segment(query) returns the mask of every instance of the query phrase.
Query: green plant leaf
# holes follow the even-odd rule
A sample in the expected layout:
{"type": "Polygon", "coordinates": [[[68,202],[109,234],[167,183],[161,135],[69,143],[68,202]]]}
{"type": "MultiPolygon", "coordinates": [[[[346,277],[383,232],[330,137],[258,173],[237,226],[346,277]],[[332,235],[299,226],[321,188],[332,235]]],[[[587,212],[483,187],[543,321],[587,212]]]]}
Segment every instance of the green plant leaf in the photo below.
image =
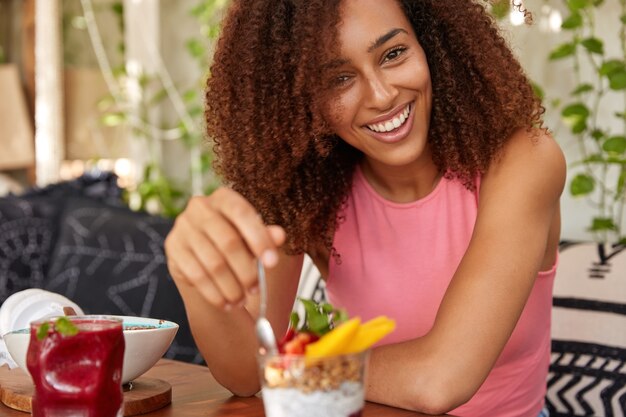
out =
{"type": "Polygon", "coordinates": [[[110,5],[112,11],[117,15],[121,17],[122,15],[123,17],[124,7],[123,2],[119,1],[117,1],[110,5]]]}
{"type": "Polygon", "coordinates": [[[36,333],[37,339],[37,340],[41,341],[47,337],[49,330],[49,323],[46,321],[39,326],[36,333]]]}
{"type": "Polygon", "coordinates": [[[603,62],[599,70],[599,74],[603,76],[608,76],[613,73],[617,71],[622,71],[626,69],[626,66],[623,61],[613,59],[603,62]]]}
{"type": "Polygon", "coordinates": [[[590,194],[594,190],[595,186],[595,181],[591,176],[584,174],[577,174],[573,179],[570,184],[570,192],[572,196],[582,196],[590,194]]]}
{"type": "Polygon", "coordinates": [[[616,192],[614,197],[614,201],[619,201],[623,196],[624,191],[624,187],[626,183],[626,167],[624,166],[623,165],[620,174],[618,178],[616,192]]]}
{"type": "Polygon", "coordinates": [[[584,93],[589,92],[594,90],[594,88],[591,84],[587,83],[583,83],[578,85],[575,90],[574,90],[569,94],[574,95],[579,95],[584,93]]]}
{"type": "Polygon", "coordinates": [[[531,82],[531,85],[534,93],[536,97],[537,97],[542,101],[543,101],[545,97],[545,93],[541,86],[538,84],[534,82],[531,82]]]}
{"type": "Polygon", "coordinates": [[[593,154],[579,162],[582,164],[603,164],[607,163],[607,160],[600,154],[593,154]]]}
{"type": "Polygon", "coordinates": [[[571,128],[571,130],[573,134],[578,134],[583,133],[586,129],[587,131],[587,126],[586,119],[577,119],[572,123],[571,128]]]}
{"type": "Polygon", "coordinates": [[[166,89],[162,88],[153,95],[148,101],[148,103],[153,104],[151,105],[157,104],[162,101],[166,98],[168,97],[168,93],[166,89]]]}
{"type": "Polygon", "coordinates": [[[196,18],[200,18],[205,12],[208,6],[205,2],[200,2],[190,10],[190,14],[196,18]]]}
{"type": "Polygon", "coordinates": [[[614,222],[611,218],[599,217],[595,217],[592,219],[592,223],[590,231],[611,231],[618,230],[614,222]]]}
{"type": "Polygon", "coordinates": [[[622,15],[621,17],[620,15],[620,19],[621,23],[626,24],[626,15],[622,15]]]}
{"type": "Polygon", "coordinates": [[[576,29],[577,28],[581,27],[583,23],[582,15],[578,12],[574,12],[564,20],[561,26],[561,28],[568,30],[576,29]]]}
{"type": "Polygon", "coordinates": [[[563,117],[570,117],[574,116],[587,118],[590,114],[588,107],[582,102],[577,102],[566,106],[561,113],[563,117]]]}
{"type": "Polygon", "coordinates": [[[200,116],[202,115],[204,111],[203,107],[199,106],[193,106],[187,109],[187,110],[190,116],[195,117],[200,116]]]}
{"type": "Polygon", "coordinates": [[[106,114],[101,117],[101,123],[105,126],[112,127],[121,125],[125,123],[126,121],[126,114],[122,112],[117,112],[119,113],[112,113],[106,114]]]}
{"type": "Polygon", "coordinates": [[[583,132],[587,129],[587,120],[590,114],[588,107],[582,102],[578,102],[569,105],[564,108],[561,113],[562,118],[565,123],[570,126],[573,133],[576,134],[583,132]]]}
{"type": "Polygon", "coordinates": [[[551,60],[555,60],[560,59],[571,56],[575,54],[577,44],[572,42],[573,43],[565,43],[558,46],[550,53],[549,58],[551,60]]]}
{"type": "Polygon", "coordinates": [[[602,55],[603,53],[604,55],[604,43],[599,39],[594,37],[590,37],[581,41],[581,43],[589,52],[602,55]]]}
{"type": "Polygon", "coordinates": [[[188,103],[189,102],[195,101],[198,97],[198,95],[197,91],[193,90],[187,90],[183,95],[183,100],[188,103]]]}
{"type": "Polygon", "coordinates": [[[567,4],[568,8],[574,12],[580,10],[589,6],[591,1],[587,0],[567,0],[567,4]]]}
{"type": "Polygon", "coordinates": [[[621,90],[626,89],[626,69],[622,69],[613,72],[608,75],[609,81],[609,87],[613,90],[621,90]]]}
{"type": "Polygon", "coordinates": [[[594,129],[590,134],[592,138],[593,138],[597,141],[599,141],[605,138],[606,136],[606,135],[602,130],[598,129],[594,129]]]}
{"type": "Polygon", "coordinates": [[[608,156],[606,159],[606,163],[611,164],[619,165],[623,165],[626,164],[626,159],[622,158],[621,157],[612,155],[613,156],[608,156]]]}
{"type": "Polygon", "coordinates": [[[508,16],[511,6],[510,0],[499,0],[492,2],[491,13],[496,19],[500,20],[508,16]]]}
{"type": "Polygon", "coordinates": [[[626,150],[626,136],[613,136],[608,139],[604,142],[602,146],[603,150],[607,152],[619,154],[623,154],[626,150]]]}
{"type": "Polygon", "coordinates": [[[189,40],[186,43],[186,47],[191,56],[195,58],[199,58],[205,55],[206,49],[202,42],[199,40],[194,38],[189,40]]]}

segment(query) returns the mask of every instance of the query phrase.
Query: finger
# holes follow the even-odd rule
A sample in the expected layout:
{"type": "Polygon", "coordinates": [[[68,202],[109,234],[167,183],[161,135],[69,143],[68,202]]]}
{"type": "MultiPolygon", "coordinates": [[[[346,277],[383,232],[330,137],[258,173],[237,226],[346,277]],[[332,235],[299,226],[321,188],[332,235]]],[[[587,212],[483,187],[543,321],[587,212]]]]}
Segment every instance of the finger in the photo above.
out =
{"type": "MultiPolygon", "coordinates": [[[[214,262],[206,266],[214,277],[215,282],[229,301],[238,303],[244,296],[244,289],[254,285],[257,279],[254,254],[249,249],[238,230],[225,219],[209,222],[203,229],[204,234],[218,253],[214,253],[207,257],[206,262],[214,262]],[[228,275],[225,270],[233,271],[228,275]]],[[[213,216],[222,216],[216,211],[213,216]]]]}
{"type": "Polygon", "coordinates": [[[282,246],[285,243],[286,239],[286,233],[284,229],[280,226],[276,225],[271,225],[267,226],[268,231],[275,245],[278,247],[282,246]]]}
{"type": "MultiPolygon", "coordinates": [[[[228,304],[235,305],[239,304],[245,299],[245,285],[241,282],[241,278],[236,273],[231,266],[233,259],[230,255],[227,259],[214,245],[206,236],[199,234],[199,239],[203,240],[202,244],[194,244],[192,249],[198,259],[200,259],[203,266],[210,276],[212,281],[228,304]]],[[[251,259],[248,254],[247,259],[251,259]]]]}
{"type": "Polygon", "coordinates": [[[262,259],[264,263],[267,267],[275,266],[278,259],[277,247],[270,235],[270,233],[255,209],[243,196],[235,192],[225,193],[223,200],[218,196],[209,203],[217,210],[239,231],[248,247],[255,257],[262,259]]]}
{"type": "MultiPolygon", "coordinates": [[[[211,225],[204,228],[198,228],[186,218],[180,221],[181,231],[186,237],[190,250],[206,272],[207,276],[219,291],[228,304],[239,304],[243,299],[245,295],[243,287],[231,266],[232,261],[228,259],[237,255],[234,248],[232,253],[219,248],[220,242],[215,242],[205,233],[203,229],[217,231],[219,237],[224,238],[220,230],[232,228],[226,220],[222,219],[218,221],[206,222],[211,225]]],[[[239,239],[241,248],[238,250],[244,252],[245,259],[252,259],[243,242],[239,239]]]]}
{"type": "Polygon", "coordinates": [[[172,275],[178,283],[194,287],[209,303],[222,309],[227,303],[221,292],[211,281],[207,273],[189,247],[181,247],[171,254],[168,266],[172,275]]]}

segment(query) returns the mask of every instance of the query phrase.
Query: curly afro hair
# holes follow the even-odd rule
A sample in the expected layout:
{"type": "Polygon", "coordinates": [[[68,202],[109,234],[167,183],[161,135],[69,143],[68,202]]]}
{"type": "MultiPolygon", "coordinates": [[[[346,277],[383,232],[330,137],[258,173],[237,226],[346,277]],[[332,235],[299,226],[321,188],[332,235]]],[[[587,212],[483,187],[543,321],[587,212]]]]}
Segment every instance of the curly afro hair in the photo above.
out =
{"type": "MultiPolygon", "coordinates": [[[[330,129],[323,116],[329,97],[322,69],[338,52],[336,37],[341,15],[341,0],[234,0],[223,23],[206,92],[206,112],[208,135],[214,140],[215,168],[227,184],[247,198],[261,214],[266,224],[279,224],[285,228],[288,238],[286,246],[288,253],[315,252],[322,248],[332,250],[333,235],[361,153],[338,138],[330,129]]],[[[543,109],[520,65],[501,36],[494,21],[479,1],[469,0],[460,5],[459,0],[396,0],[401,4],[426,54],[431,74],[433,97],[429,139],[435,164],[448,178],[457,178],[471,189],[475,176],[485,171],[515,130],[540,126],[543,109]]]]}

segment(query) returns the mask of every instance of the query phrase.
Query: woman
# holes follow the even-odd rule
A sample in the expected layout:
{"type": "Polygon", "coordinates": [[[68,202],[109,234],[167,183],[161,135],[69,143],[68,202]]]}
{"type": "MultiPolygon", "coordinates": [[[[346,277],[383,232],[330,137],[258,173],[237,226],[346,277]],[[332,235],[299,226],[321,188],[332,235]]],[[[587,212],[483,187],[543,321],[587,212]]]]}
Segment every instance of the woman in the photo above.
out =
{"type": "Polygon", "coordinates": [[[461,416],[535,417],[542,412],[550,345],[550,308],[560,226],[559,201],[566,170],[561,149],[541,126],[542,108],[529,83],[483,7],[475,1],[437,0],[235,0],[225,21],[207,91],[207,129],[216,142],[217,167],[229,185],[206,197],[193,199],[177,221],[166,243],[170,270],[183,297],[196,342],[214,376],[236,395],[251,395],[257,392],[254,321],[258,310],[255,259],[260,257],[269,271],[269,318],[279,336],[286,330],[304,254],[309,254],[326,280],[330,301],[365,320],[382,313],[397,320],[397,330],[370,354],[368,400],[432,414],[450,413],[461,416]]]}

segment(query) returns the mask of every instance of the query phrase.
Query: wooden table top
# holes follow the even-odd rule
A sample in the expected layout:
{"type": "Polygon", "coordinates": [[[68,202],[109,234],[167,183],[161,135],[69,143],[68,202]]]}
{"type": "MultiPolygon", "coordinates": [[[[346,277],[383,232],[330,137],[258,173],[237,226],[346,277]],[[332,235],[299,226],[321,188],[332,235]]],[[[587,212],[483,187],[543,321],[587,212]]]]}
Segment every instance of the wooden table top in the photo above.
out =
{"type": "MultiPolygon", "coordinates": [[[[172,387],[172,404],[152,413],[142,414],[146,417],[197,417],[201,416],[212,417],[261,417],[265,415],[261,398],[257,396],[246,398],[236,397],[216,382],[207,367],[172,360],[162,359],[143,376],[161,379],[170,383],[172,387]]],[[[404,416],[419,417],[425,417],[425,415],[369,402],[365,405],[363,417],[400,417],[404,416]]],[[[29,414],[13,410],[0,403],[0,415],[4,417],[23,417],[29,414]]],[[[9,371],[7,367],[0,367],[0,375],[6,376],[9,371]]]]}

